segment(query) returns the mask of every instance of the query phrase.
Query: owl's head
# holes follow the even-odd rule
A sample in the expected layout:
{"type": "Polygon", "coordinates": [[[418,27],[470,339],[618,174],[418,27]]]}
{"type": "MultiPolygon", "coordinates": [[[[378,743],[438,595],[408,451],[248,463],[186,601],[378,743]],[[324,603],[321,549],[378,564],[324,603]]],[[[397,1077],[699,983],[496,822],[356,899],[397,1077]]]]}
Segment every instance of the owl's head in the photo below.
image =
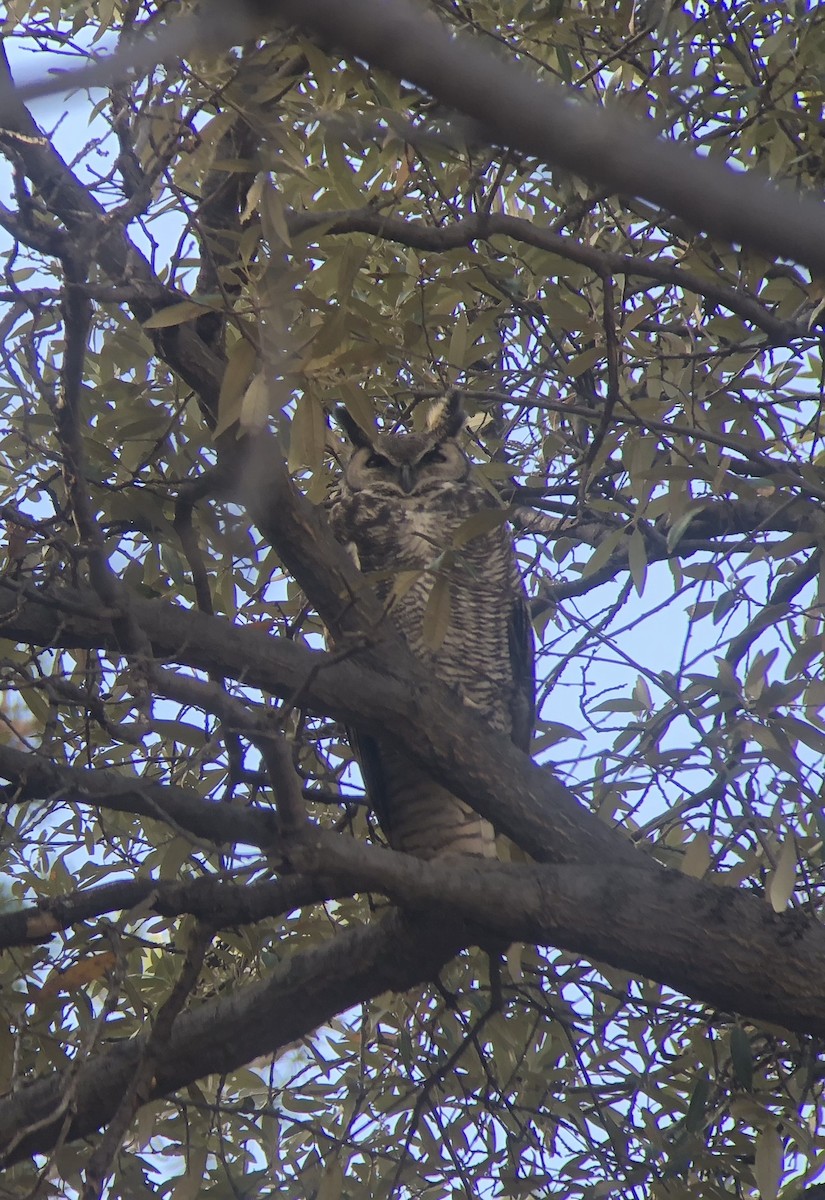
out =
{"type": "Polygon", "coordinates": [[[403,498],[418,497],[443,488],[445,484],[463,482],[467,478],[470,468],[468,460],[455,440],[465,421],[458,392],[452,392],[431,411],[427,430],[422,433],[390,434],[364,431],[353,419],[345,408],[337,408],[336,416],[354,449],[345,470],[345,481],[352,491],[370,491],[376,494],[403,498]]]}

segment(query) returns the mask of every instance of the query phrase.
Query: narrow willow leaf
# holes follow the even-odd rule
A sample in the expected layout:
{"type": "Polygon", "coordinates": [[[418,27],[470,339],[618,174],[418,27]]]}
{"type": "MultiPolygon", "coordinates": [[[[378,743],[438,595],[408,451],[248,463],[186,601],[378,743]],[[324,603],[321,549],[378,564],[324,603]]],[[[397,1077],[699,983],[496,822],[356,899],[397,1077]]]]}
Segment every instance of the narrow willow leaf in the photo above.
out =
{"type": "Polygon", "coordinates": [[[342,401],[350,415],[362,429],[368,431],[375,428],[375,415],[372,404],[366,392],[362,389],[348,382],[342,382],[339,386],[342,401]]]}
{"type": "Polygon", "coordinates": [[[283,200],[271,185],[263,189],[259,210],[261,215],[263,228],[265,235],[271,244],[281,243],[284,247],[289,248],[291,244],[291,239],[287,223],[283,200]]]}
{"type": "Polygon", "coordinates": [[[731,1061],[737,1081],[744,1089],[751,1090],[753,1082],[753,1060],[750,1039],[742,1026],[737,1024],[731,1029],[730,1042],[731,1061]]]}
{"type": "Polygon", "coordinates": [[[243,396],[240,415],[240,427],[244,432],[259,430],[265,427],[269,416],[269,390],[267,382],[263,374],[259,372],[251,381],[243,396]]]}
{"type": "Polygon", "coordinates": [[[635,589],[639,597],[643,594],[646,578],[648,562],[644,538],[639,530],[635,529],[631,535],[628,551],[629,566],[635,589]]]}
{"type": "Polygon", "coordinates": [[[608,534],[599,544],[585,565],[582,573],[585,578],[594,574],[602,567],[606,565],[617,548],[618,544],[624,537],[624,532],[619,529],[608,534]]]}
{"type": "Polygon", "coordinates": [[[710,845],[707,833],[699,831],[689,845],[682,862],[682,872],[693,878],[703,878],[711,863],[710,845]]]}
{"type": "Polygon", "coordinates": [[[507,508],[502,509],[488,508],[474,513],[463,521],[453,536],[453,545],[457,548],[476,538],[491,532],[500,527],[507,521],[511,510],[507,508]]]}
{"type": "Polygon", "coordinates": [[[639,675],[634,686],[633,695],[638,704],[643,710],[648,712],[652,711],[653,705],[652,699],[649,687],[645,678],[641,675],[639,675]]]}
{"type": "Polygon", "coordinates": [[[710,1092],[710,1083],[707,1077],[703,1075],[698,1078],[693,1087],[685,1120],[686,1129],[690,1132],[697,1133],[703,1129],[705,1122],[705,1114],[710,1092]]]}
{"type": "Polygon", "coordinates": [[[775,1126],[771,1125],[763,1129],[757,1134],[754,1165],[754,1173],[761,1200],[776,1200],[783,1173],[783,1148],[782,1141],[775,1126]]]}
{"type": "Polygon", "coordinates": [[[229,352],[227,364],[221,384],[219,399],[219,425],[224,419],[224,411],[226,407],[240,402],[249,381],[255,372],[258,358],[258,352],[253,342],[243,335],[235,341],[229,352]]]}
{"type": "Polygon", "coordinates": [[[453,367],[461,369],[466,365],[465,361],[470,340],[470,330],[466,315],[460,312],[454,324],[450,340],[448,354],[448,360],[453,367]]]}
{"type": "Polygon", "coordinates": [[[745,695],[753,701],[759,698],[767,682],[767,673],[778,653],[778,647],[770,651],[757,653],[747,673],[744,686],[745,695]]]}
{"type": "Polygon", "coordinates": [[[768,886],[768,893],[771,904],[775,912],[783,912],[787,907],[794,890],[797,864],[797,854],[794,836],[790,835],[780,850],[775,869],[772,873],[768,886]]]}
{"type": "Polygon", "coordinates": [[[693,508],[682,514],[674,523],[668,531],[667,542],[667,548],[671,553],[676,547],[684,535],[696,515],[701,511],[697,508],[693,508]]]}
{"type": "Polygon", "coordinates": [[[304,394],[298,400],[290,428],[289,468],[294,471],[303,465],[314,472],[320,468],[325,448],[327,429],[326,417],[322,403],[312,395],[304,394]]]}
{"type": "Polygon", "coordinates": [[[157,329],[171,327],[184,323],[202,315],[210,309],[189,299],[181,302],[172,304],[161,309],[150,316],[143,324],[144,329],[157,329]]]}
{"type": "Polygon", "coordinates": [[[428,599],[424,615],[423,628],[423,639],[425,644],[430,650],[437,651],[442,645],[449,626],[451,611],[451,592],[449,579],[443,575],[439,575],[436,579],[428,599]]]}
{"type": "Polygon", "coordinates": [[[396,572],[393,577],[393,584],[387,602],[389,610],[404,597],[410,589],[421,577],[423,572],[417,569],[396,572]]]}

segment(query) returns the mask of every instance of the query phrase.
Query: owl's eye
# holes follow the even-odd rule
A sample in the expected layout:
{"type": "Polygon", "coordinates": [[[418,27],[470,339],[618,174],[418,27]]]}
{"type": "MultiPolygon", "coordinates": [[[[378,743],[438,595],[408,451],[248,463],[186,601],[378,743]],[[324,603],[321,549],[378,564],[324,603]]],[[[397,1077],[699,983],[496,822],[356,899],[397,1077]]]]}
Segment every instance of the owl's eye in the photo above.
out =
{"type": "Polygon", "coordinates": [[[366,462],[367,468],[374,469],[383,469],[391,467],[390,461],[385,457],[377,453],[371,453],[366,462]]]}
{"type": "Polygon", "coordinates": [[[423,455],[419,461],[419,465],[428,465],[446,462],[447,460],[446,456],[440,448],[436,447],[423,455]]]}

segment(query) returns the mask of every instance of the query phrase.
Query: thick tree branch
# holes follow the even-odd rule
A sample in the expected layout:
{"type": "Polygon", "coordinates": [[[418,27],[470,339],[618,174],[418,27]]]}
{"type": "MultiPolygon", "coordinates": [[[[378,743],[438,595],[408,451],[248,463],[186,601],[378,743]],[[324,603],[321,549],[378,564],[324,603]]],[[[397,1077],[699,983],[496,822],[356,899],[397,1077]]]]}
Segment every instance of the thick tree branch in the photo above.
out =
{"type": "MultiPolygon", "coordinates": [[[[277,838],[276,813],[244,805],[213,803],[182,787],[162,784],[136,777],[130,778],[110,768],[87,768],[57,764],[50,759],[6,745],[0,745],[0,775],[11,782],[11,786],[0,790],[0,796],[6,805],[47,798],[60,798],[69,803],[98,806],[172,824],[197,839],[221,845],[243,843],[263,848],[274,845],[277,838]]],[[[104,632],[106,619],[101,616],[99,630],[104,632]]]]}
{"type": "MultiPolygon", "coordinates": [[[[288,957],[266,981],[233,991],[229,996],[208,1002],[177,1018],[162,1061],[158,1063],[149,1099],[166,1095],[208,1074],[224,1074],[306,1035],[355,1003],[388,990],[404,991],[433,977],[439,968],[465,944],[467,936],[442,920],[434,923],[410,922],[393,912],[377,923],[337,934],[320,948],[288,957]]],[[[64,1087],[62,1075],[52,1074],[0,1100],[0,1162],[4,1147],[14,1147],[5,1157],[6,1166],[53,1147],[61,1131],[64,1115],[61,1103],[64,1087]]],[[[68,1136],[72,1140],[95,1131],[107,1122],[123,1095],[146,1046],[146,1035],[121,1042],[78,1069],[74,1082],[74,1098],[68,1136]]]]}
{"type": "MultiPolygon", "coordinates": [[[[218,672],[368,731],[392,733],[404,750],[538,859],[635,860],[635,850],[618,834],[587,813],[551,772],[532,763],[507,737],[480,726],[471,709],[461,706],[453,692],[434,683],[421,665],[384,642],[378,667],[371,669],[368,649],[354,662],[355,649],[335,655],[311,651],[283,639],[275,639],[255,628],[240,628],[225,620],[165,603],[133,597],[132,612],[152,644],[155,654],[188,666],[218,672]]],[[[43,603],[20,603],[11,581],[0,581],[0,621],[6,637],[43,646],[113,645],[107,618],[94,597],[83,592],[84,618],[54,611],[45,595],[43,603]]]]}
{"type": "MultiPolygon", "coordinates": [[[[809,1033],[825,1034],[825,930],[807,913],[776,914],[757,896],[670,872],[648,870],[641,855],[638,870],[622,865],[531,867],[472,862],[429,863],[328,835],[307,842],[300,854],[306,862],[346,878],[349,886],[375,888],[423,914],[407,920],[395,912],[373,925],[338,934],[323,947],[287,958],[268,979],[179,1016],[147,1099],[164,1095],[210,1073],[224,1073],[307,1034],[340,1011],[389,989],[402,991],[428,978],[475,934],[444,922],[444,912],[500,930],[508,937],[558,945],[684,988],[718,1006],[809,1033]],[[434,921],[425,914],[431,906],[439,913],[434,921]]],[[[104,1124],[122,1095],[145,1048],[146,1038],[137,1038],[106,1051],[78,1071],[70,1138],[81,1137],[104,1124]]],[[[0,1102],[0,1145],[14,1145],[9,1163],[52,1147],[62,1125],[60,1076],[41,1079],[0,1102]]]]}
{"type": "Polygon", "coordinates": [[[797,910],[776,914],[765,898],[710,880],[698,880],[674,870],[652,871],[642,855],[636,868],[624,864],[531,866],[459,859],[430,862],[318,831],[295,858],[309,872],[319,868],[350,888],[380,892],[409,909],[456,914],[477,927],[499,931],[506,939],[556,946],[672,986],[721,1008],[810,1033],[825,1033],[825,927],[811,914],[797,910]]]}
{"type": "Polygon", "coordinates": [[[309,904],[350,894],[332,881],[316,874],[312,879],[298,875],[278,880],[240,885],[207,876],[181,883],[148,879],[137,879],[88,888],[60,897],[45,897],[32,907],[0,914],[0,945],[1,949],[47,941],[58,931],[112,912],[123,912],[140,905],[147,910],[169,918],[187,914],[210,923],[217,929],[250,924],[309,904]]]}
{"type": "MultiPolygon", "coordinates": [[[[10,143],[29,177],[53,214],[90,254],[115,284],[128,285],[134,289],[134,298],[129,300],[130,309],[139,321],[145,321],[157,310],[187,297],[161,283],[147,260],[127,236],[121,224],[108,213],[79,181],[39,128],[15,91],[8,62],[0,47],[0,95],[3,107],[4,127],[0,132],[0,144],[10,143]]],[[[223,363],[207,346],[190,325],[184,324],[173,328],[151,331],[157,353],[197,392],[209,414],[216,414],[223,363]]]]}
{"type": "Polygon", "coordinates": [[[336,0],[247,0],[248,10],[264,20],[287,19],[311,29],[369,63],[416,84],[443,103],[479,123],[481,134],[494,142],[566,168],[588,180],[627,195],[644,197],[699,229],[766,254],[794,259],[819,272],[825,271],[825,212],[819,200],[802,198],[794,190],[751,172],[739,172],[658,136],[652,127],[612,109],[597,110],[576,93],[535,77],[526,66],[490,51],[481,41],[443,24],[432,9],[408,0],[352,0],[344,6],[336,0]]]}
{"type": "Polygon", "coordinates": [[[319,237],[364,232],[424,251],[444,252],[497,236],[507,237],[588,267],[598,276],[608,273],[648,279],[703,296],[722,305],[768,335],[772,343],[785,345],[799,338],[812,338],[808,321],[789,322],[774,316],[757,297],[727,284],[720,279],[698,274],[672,262],[602,250],[536,225],[524,219],[496,213],[471,214],[440,228],[382,213],[373,207],[341,212],[291,212],[286,215],[290,233],[305,233],[319,226],[319,237]]]}

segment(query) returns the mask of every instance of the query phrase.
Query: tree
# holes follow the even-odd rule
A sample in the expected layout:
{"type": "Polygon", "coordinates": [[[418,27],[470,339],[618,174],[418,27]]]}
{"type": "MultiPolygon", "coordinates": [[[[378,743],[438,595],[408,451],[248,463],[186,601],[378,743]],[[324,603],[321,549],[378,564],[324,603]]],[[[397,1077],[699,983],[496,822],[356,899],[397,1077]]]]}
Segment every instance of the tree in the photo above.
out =
{"type": "Polygon", "coordinates": [[[825,1032],[825,933],[821,930],[823,749],[821,239],[823,11],[766,2],[629,6],[430,0],[427,13],[396,0],[255,4],[233,13],[131,1],[59,6],[14,0],[7,15],[0,145],[10,170],[4,207],[2,462],[8,558],[1,580],[4,820],[1,855],[10,900],[1,916],[4,1195],[231,1196],[792,1196],[816,1181],[822,1163],[820,1038],[825,1032]],[[341,402],[358,422],[413,423],[447,386],[464,393],[473,454],[515,528],[540,642],[541,711],[533,761],[484,727],[410,658],[369,586],[328,533],[321,505],[342,446],[328,415],[341,402]],[[422,863],[382,847],[354,770],[345,725],[387,733],[531,855],[531,863],[422,863]],[[31,112],[26,103],[58,84],[13,88],[34,48],[80,70],[70,99],[31,112]]]}

